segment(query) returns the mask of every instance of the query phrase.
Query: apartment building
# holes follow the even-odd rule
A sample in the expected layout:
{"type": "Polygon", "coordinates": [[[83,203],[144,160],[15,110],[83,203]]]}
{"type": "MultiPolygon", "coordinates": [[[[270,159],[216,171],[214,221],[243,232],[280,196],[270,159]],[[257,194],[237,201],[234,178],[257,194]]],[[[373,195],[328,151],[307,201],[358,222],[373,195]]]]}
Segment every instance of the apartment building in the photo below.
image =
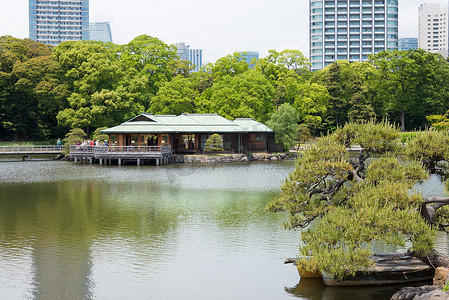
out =
{"type": "Polygon", "coordinates": [[[64,41],[79,40],[89,40],[89,0],[29,0],[29,35],[30,39],[46,44],[55,46],[64,41]]]}
{"type": "Polygon", "coordinates": [[[427,51],[432,52],[439,53],[445,57],[448,57],[448,7],[442,7],[438,4],[421,4],[418,10],[418,47],[427,51]]]}
{"type": "Polygon", "coordinates": [[[347,60],[351,62],[358,61],[368,61],[368,54],[375,54],[387,50],[398,50],[398,0],[310,0],[310,36],[310,58],[312,70],[319,70],[338,60],[347,60]]]}

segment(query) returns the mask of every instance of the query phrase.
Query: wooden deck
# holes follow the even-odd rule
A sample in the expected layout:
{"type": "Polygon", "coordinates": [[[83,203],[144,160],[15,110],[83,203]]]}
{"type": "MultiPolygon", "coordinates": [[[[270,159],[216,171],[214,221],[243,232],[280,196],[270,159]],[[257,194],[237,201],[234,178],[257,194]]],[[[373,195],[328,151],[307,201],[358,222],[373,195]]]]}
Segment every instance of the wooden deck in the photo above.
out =
{"type": "Polygon", "coordinates": [[[64,146],[52,145],[31,145],[27,146],[0,146],[0,156],[19,156],[26,157],[38,155],[58,155],[63,153],[64,146]]]}
{"type": "Polygon", "coordinates": [[[115,161],[119,165],[127,161],[132,161],[139,165],[148,161],[154,161],[156,165],[164,164],[168,164],[170,159],[173,155],[173,152],[170,146],[98,146],[76,145],[72,145],[70,148],[70,156],[74,158],[75,163],[81,162],[92,163],[98,162],[100,165],[107,164],[111,164],[115,161]]]}

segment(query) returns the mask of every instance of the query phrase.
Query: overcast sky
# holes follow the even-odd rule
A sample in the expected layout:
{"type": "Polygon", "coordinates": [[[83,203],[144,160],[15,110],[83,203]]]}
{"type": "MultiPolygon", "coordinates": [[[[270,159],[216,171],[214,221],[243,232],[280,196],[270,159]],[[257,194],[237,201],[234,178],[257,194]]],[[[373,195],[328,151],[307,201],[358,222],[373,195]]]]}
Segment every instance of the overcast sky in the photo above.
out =
{"type": "MultiPolygon", "coordinates": [[[[261,57],[265,57],[270,49],[281,51],[285,49],[296,49],[302,51],[308,57],[308,0],[188,0],[90,0],[90,21],[107,21],[111,22],[114,43],[123,44],[128,42],[140,34],[146,34],[157,37],[168,43],[185,42],[190,45],[191,49],[203,49],[203,62],[214,62],[219,58],[237,51],[259,51],[261,57]]],[[[0,35],[11,35],[18,38],[28,38],[28,0],[0,0],[0,35]]],[[[418,7],[425,0],[399,0],[399,28],[400,37],[417,37],[417,21],[418,7]]],[[[426,3],[436,3],[447,6],[448,0],[431,0],[426,3]]]]}

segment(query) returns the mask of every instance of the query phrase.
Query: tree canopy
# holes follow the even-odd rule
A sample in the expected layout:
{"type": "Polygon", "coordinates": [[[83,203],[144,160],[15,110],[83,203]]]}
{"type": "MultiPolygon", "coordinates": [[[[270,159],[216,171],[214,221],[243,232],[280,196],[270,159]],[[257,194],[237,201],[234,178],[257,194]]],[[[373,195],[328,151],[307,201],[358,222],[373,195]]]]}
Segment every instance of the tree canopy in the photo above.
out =
{"type": "Polygon", "coordinates": [[[124,45],[89,41],[65,42],[53,48],[27,39],[18,39],[8,36],[0,37],[0,133],[2,139],[50,139],[62,136],[71,128],[83,128],[88,134],[97,128],[116,125],[143,111],[159,114],[202,113],[216,113],[230,119],[240,117],[251,118],[266,123],[283,104],[288,104],[296,110],[299,125],[309,129],[311,134],[317,136],[344,126],[348,122],[364,123],[373,119],[379,121],[385,118],[400,124],[402,129],[411,130],[432,125],[441,129],[445,128],[445,115],[449,108],[448,82],[449,78],[449,63],[439,54],[418,50],[382,52],[370,57],[370,61],[364,62],[336,61],[322,70],[313,72],[309,71],[310,63],[299,50],[287,49],[282,51],[270,50],[267,56],[259,59],[250,67],[241,54],[235,53],[220,58],[214,63],[205,63],[198,72],[193,72],[190,62],[181,60],[177,55],[175,46],[167,44],[158,38],[147,35],[141,35],[124,45]]]}
{"type": "Polygon", "coordinates": [[[433,251],[436,228],[447,221],[446,207],[449,203],[449,197],[424,199],[417,191],[413,192],[414,185],[428,178],[429,174],[435,172],[438,163],[449,160],[448,141],[447,133],[428,131],[419,134],[403,148],[399,142],[399,129],[386,122],[381,123],[349,124],[326,137],[321,138],[311,150],[303,153],[296,163],[296,168],[283,185],[281,195],[266,207],[271,211],[288,211],[291,217],[286,227],[302,229],[302,244],[299,251],[302,257],[313,256],[312,260],[303,259],[298,262],[307,269],[317,269],[328,272],[340,278],[353,275],[355,271],[367,268],[374,263],[370,258],[373,242],[380,241],[393,245],[404,246],[406,242],[410,242],[413,250],[419,255],[425,255],[433,251]],[[361,149],[357,156],[350,155],[347,149],[351,146],[357,146],[361,149]]]}

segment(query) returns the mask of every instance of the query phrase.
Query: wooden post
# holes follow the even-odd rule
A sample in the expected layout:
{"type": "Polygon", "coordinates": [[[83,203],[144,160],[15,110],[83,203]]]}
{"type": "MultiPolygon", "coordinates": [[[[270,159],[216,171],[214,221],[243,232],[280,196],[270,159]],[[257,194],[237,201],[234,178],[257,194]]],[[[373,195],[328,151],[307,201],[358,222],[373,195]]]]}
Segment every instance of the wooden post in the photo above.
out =
{"type": "Polygon", "coordinates": [[[159,159],[156,159],[156,165],[159,166],[159,159]]]}
{"type": "Polygon", "coordinates": [[[100,157],[99,162],[99,164],[102,165],[103,163],[103,161],[100,157]]]}
{"type": "Polygon", "coordinates": [[[118,165],[121,166],[121,158],[118,158],[118,165]]]}
{"type": "Polygon", "coordinates": [[[137,166],[140,166],[140,159],[138,157],[137,162],[137,166]]]}
{"type": "Polygon", "coordinates": [[[75,164],[77,164],[77,157],[75,157],[74,160],[75,164]]]}

